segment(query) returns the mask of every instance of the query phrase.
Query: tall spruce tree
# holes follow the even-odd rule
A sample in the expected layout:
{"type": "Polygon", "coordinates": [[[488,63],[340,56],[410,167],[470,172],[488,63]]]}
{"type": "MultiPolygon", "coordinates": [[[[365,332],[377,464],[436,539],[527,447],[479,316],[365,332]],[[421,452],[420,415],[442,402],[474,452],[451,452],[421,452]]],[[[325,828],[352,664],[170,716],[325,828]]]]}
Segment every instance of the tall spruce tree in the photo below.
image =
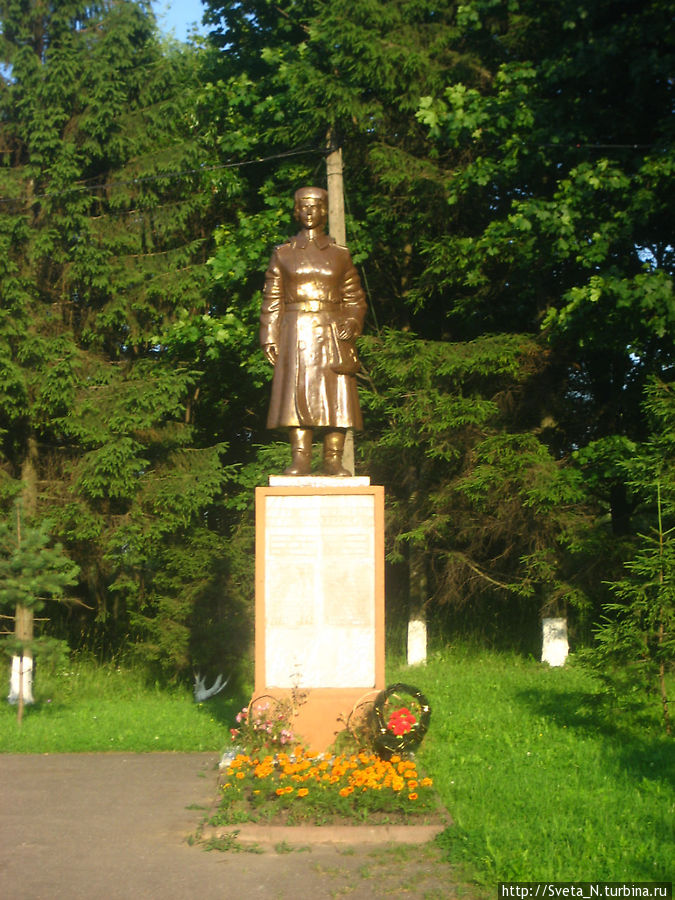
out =
{"type": "Polygon", "coordinates": [[[197,83],[194,50],[160,42],[149,3],[114,0],[91,5],[68,0],[41,2],[1,3],[3,83],[0,98],[0,404],[4,489],[8,496],[19,478],[34,493],[36,518],[49,514],[69,551],[81,566],[81,596],[93,610],[93,621],[82,613],[68,622],[74,641],[90,630],[115,640],[126,634],[148,655],[175,673],[190,667],[193,610],[216,576],[219,536],[210,528],[207,513],[220,493],[226,473],[221,463],[222,435],[197,438],[194,423],[203,373],[203,354],[170,352],[160,338],[172,323],[208,314],[211,277],[206,264],[214,221],[214,195],[202,172],[215,161],[195,128],[193,98],[197,83]]]}

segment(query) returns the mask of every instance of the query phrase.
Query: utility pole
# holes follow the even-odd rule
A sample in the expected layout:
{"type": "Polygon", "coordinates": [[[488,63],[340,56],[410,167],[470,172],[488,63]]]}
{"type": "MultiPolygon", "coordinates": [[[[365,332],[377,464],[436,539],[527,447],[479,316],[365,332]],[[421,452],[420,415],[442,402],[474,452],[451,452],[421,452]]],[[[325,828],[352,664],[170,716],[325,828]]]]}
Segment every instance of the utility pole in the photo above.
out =
{"type": "Polygon", "coordinates": [[[343,171],[342,152],[341,148],[332,146],[332,135],[330,131],[328,136],[329,146],[329,152],[326,158],[329,222],[329,234],[342,246],[346,246],[346,233],[343,186],[343,171]]]}
{"type": "MultiPolygon", "coordinates": [[[[346,232],[344,202],[342,150],[337,144],[333,130],[329,129],[327,136],[328,153],[326,159],[329,224],[329,233],[339,245],[346,246],[346,232]]],[[[354,437],[353,429],[348,429],[345,441],[342,464],[353,476],[355,470],[354,437]]]]}

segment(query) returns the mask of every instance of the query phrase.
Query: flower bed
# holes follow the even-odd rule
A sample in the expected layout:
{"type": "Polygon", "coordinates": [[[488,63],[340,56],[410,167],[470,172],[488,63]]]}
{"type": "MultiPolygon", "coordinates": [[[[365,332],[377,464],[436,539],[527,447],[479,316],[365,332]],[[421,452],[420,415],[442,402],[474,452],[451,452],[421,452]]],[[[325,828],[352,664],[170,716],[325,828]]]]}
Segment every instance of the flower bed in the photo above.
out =
{"type": "Polygon", "coordinates": [[[281,752],[275,755],[258,755],[238,754],[224,767],[221,779],[221,797],[218,810],[210,820],[210,825],[228,825],[246,822],[264,822],[270,824],[333,824],[347,822],[377,824],[432,824],[442,821],[432,780],[421,775],[414,760],[396,754],[386,761],[373,753],[363,751],[349,755],[316,754],[297,747],[292,753],[281,752]]]}

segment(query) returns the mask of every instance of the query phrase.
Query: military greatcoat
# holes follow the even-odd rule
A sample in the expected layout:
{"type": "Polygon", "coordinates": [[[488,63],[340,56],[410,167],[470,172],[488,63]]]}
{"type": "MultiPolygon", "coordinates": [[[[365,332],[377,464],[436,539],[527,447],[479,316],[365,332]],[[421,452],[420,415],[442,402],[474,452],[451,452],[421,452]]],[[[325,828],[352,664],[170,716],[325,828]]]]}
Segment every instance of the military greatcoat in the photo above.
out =
{"type": "Polygon", "coordinates": [[[260,324],[260,343],[275,344],[278,348],[267,424],[268,428],[294,427],[363,428],[354,370],[358,365],[353,341],[341,341],[338,337],[338,326],[349,322],[355,335],[361,334],[366,308],[365,300],[359,277],[348,250],[323,233],[303,230],[294,238],[276,248],[267,270],[260,324]],[[345,364],[346,359],[357,365],[345,364]]]}

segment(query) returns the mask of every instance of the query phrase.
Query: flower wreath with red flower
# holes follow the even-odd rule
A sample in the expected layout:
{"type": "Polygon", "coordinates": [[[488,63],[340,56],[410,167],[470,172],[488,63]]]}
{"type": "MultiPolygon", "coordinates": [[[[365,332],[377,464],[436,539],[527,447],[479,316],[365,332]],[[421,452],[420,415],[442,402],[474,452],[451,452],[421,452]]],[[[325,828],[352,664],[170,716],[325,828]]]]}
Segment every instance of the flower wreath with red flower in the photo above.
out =
{"type": "Polygon", "coordinates": [[[394,753],[404,753],[413,750],[421,741],[428,728],[431,714],[429,703],[423,693],[413,686],[399,683],[387,688],[376,696],[373,708],[376,725],[375,746],[377,751],[385,757],[394,753]]]}

